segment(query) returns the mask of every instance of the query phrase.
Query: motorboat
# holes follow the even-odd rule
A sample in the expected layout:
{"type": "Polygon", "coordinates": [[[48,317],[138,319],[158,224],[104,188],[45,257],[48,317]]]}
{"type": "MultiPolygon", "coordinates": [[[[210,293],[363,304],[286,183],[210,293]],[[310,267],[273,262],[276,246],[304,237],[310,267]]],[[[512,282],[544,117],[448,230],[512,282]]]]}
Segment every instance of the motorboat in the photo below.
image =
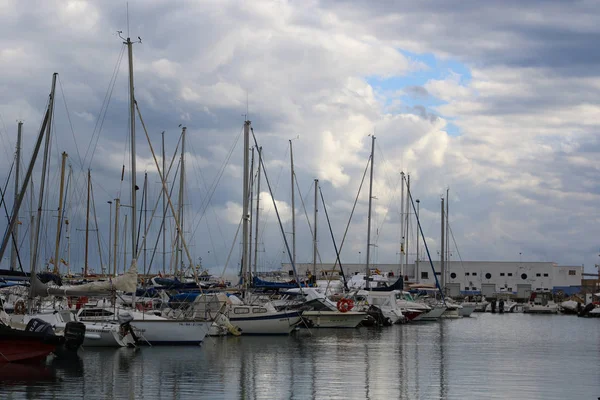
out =
{"type": "Polygon", "coordinates": [[[398,297],[402,297],[402,292],[397,290],[391,291],[374,291],[360,290],[350,295],[349,297],[357,298],[357,308],[362,311],[366,311],[370,306],[374,306],[380,309],[385,319],[389,321],[390,324],[395,324],[405,322],[406,318],[403,314],[401,308],[397,303],[398,297]]]}
{"type": "Polygon", "coordinates": [[[534,314],[554,314],[558,313],[558,305],[553,301],[551,292],[540,292],[536,291],[531,293],[528,303],[524,307],[524,312],[534,314]]]}
{"type": "Polygon", "coordinates": [[[296,327],[301,320],[301,311],[295,310],[288,310],[278,311],[271,302],[267,302],[254,304],[251,302],[246,303],[233,294],[227,297],[227,303],[224,313],[228,318],[231,323],[239,328],[243,335],[285,335],[291,333],[296,327]]]}
{"type": "Polygon", "coordinates": [[[309,326],[317,328],[356,328],[366,318],[367,313],[353,310],[354,303],[348,302],[348,306],[341,306],[343,299],[336,303],[326,297],[324,289],[316,288],[296,288],[285,291],[285,298],[279,301],[293,300],[296,305],[297,308],[303,308],[302,317],[309,321],[309,326]],[[294,298],[301,298],[303,301],[294,300],[294,298]]]}

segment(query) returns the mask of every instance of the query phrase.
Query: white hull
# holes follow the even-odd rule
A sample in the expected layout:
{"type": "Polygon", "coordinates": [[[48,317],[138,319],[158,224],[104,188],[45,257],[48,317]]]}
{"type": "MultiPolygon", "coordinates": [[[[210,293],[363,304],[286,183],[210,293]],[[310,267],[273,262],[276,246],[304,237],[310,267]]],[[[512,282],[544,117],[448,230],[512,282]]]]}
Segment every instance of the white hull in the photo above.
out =
{"type": "Polygon", "coordinates": [[[82,347],[124,347],[135,344],[135,342],[129,334],[124,337],[121,337],[120,332],[120,326],[117,324],[98,323],[88,322],[84,322],[86,327],[85,338],[82,347]]]}
{"type": "Polygon", "coordinates": [[[164,345],[185,345],[183,344],[196,345],[202,343],[205,337],[211,328],[212,322],[197,321],[191,320],[158,320],[151,319],[147,320],[133,320],[130,324],[136,329],[136,333],[139,337],[139,344],[164,345]]]}
{"type": "Polygon", "coordinates": [[[446,310],[446,307],[434,306],[431,310],[416,317],[413,321],[434,321],[439,319],[446,310]]]}
{"type": "Polygon", "coordinates": [[[462,308],[460,309],[459,310],[459,315],[462,317],[470,317],[471,314],[475,311],[476,305],[469,305],[461,304],[462,308]]]}
{"type": "Polygon", "coordinates": [[[523,311],[524,313],[537,314],[554,314],[558,313],[558,307],[555,303],[554,305],[542,306],[537,305],[535,306],[525,306],[525,307],[523,311]]]}
{"type": "Polygon", "coordinates": [[[360,312],[355,312],[351,311],[344,313],[333,311],[304,311],[302,315],[306,319],[310,320],[315,328],[355,328],[362,322],[366,315],[366,313],[360,312]]]}
{"type": "Polygon", "coordinates": [[[282,335],[289,334],[301,320],[300,313],[296,311],[290,312],[281,311],[283,312],[270,312],[259,315],[255,314],[251,316],[244,317],[240,316],[236,316],[232,312],[228,316],[230,322],[241,330],[242,335],[282,335]]]}
{"type": "Polygon", "coordinates": [[[441,318],[453,319],[460,318],[461,318],[460,311],[460,309],[456,307],[449,307],[442,313],[441,318]]]}

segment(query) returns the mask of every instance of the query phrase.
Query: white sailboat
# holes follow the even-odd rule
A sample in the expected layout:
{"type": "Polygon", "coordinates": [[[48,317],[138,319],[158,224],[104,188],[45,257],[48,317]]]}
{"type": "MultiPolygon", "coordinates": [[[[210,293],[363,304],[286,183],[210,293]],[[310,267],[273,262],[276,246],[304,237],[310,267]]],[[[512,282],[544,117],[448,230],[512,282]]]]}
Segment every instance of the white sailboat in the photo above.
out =
{"type": "Polygon", "coordinates": [[[243,189],[243,218],[242,259],[244,294],[244,299],[242,300],[234,296],[229,296],[228,302],[225,313],[231,323],[239,328],[243,335],[268,335],[289,334],[301,320],[300,312],[294,310],[290,311],[279,311],[270,303],[255,303],[248,294],[247,290],[250,279],[249,234],[250,211],[249,206],[249,180],[250,174],[249,161],[250,139],[250,121],[246,120],[244,124],[243,189]]]}

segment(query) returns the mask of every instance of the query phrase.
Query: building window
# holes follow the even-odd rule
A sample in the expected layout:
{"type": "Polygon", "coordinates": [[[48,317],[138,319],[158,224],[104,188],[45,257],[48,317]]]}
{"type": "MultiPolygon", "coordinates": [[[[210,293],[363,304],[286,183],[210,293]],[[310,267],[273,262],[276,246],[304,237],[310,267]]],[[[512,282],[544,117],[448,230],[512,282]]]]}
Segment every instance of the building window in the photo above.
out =
{"type": "Polygon", "coordinates": [[[491,279],[492,276],[491,273],[486,273],[485,276],[486,279],[491,279]]]}
{"type": "Polygon", "coordinates": [[[472,287],[472,290],[475,291],[478,289],[476,287],[472,287]]]}
{"type": "Polygon", "coordinates": [[[549,276],[548,273],[544,273],[544,277],[548,277],[549,276]]]}
{"type": "Polygon", "coordinates": [[[576,270],[569,270],[569,273],[568,274],[572,276],[576,275],[576,270]]]}
{"type": "Polygon", "coordinates": [[[294,276],[294,271],[293,270],[289,270],[288,273],[289,276],[294,276]]]}
{"type": "Polygon", "coordinates": [[[512,288],[510,287],[506,289],[509,291],[512,292],[512,288]]]}
{"type": "Polygon", "coordinates": [[[472,272],[472,276],[477,276],[477,272],[472,272]]]}
{"type": "Polygon", "coordinates": [[[536,273],[536,277],[541,277],[541,273],[536,273]]]}
{"type": "Polygon", "coordinates": [[[428,279],[428,272],[424,271],[422,271],[421,274],[421,279],[428,279]]]}
{"type": "Polygon", "coordinates": [[[513,273],[507,273],[509,274],[507,275],[512,277],[513,275],[513,273]]]}
{"type": "Polygon", "coordinates": [[[526,280],[528,278],[527,274],[523,273],[522,275],[521,273],[521,278],[522,280],[526,280]]]}
{"type": "Polygon", "coordinates": [[[454,272],[450,274],[451,279],[455,279],[456,277],[456,272],[455,274],[454,272]]]}
{"type": "Polygon", "coordinates": [[[441,274],[441,272],[437,271],[436,270],[435,275],[440,276],[441,274]]]}
{"type": "Polygon", "coordinates": [[[505,273],[500,273],[500,276],[505,276],[505,273]]]}
{"type": "Polygon", "coordinates": [[[465,276],[469,276],[470,275],[469,272],[465,272],[465,276]]]}

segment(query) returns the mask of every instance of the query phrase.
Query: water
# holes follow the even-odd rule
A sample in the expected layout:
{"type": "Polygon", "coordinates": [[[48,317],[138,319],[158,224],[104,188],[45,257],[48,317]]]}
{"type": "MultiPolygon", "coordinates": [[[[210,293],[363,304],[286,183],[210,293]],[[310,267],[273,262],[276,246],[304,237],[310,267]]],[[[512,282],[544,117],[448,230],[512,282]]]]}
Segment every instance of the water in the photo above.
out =
{"type": "Polygon", "coordinates": [[[13,365],[0,367],[3,382],[0,388],[0,398],[63,399],[199,399],[458,399],[595,399],[600,397],[600,320],[558,315],[550,316],[518,314],[476,314],[473,318],[397,326],[379,329],[327,330],[299,331],[288,337],[250,337],[208,338],[203,347],[162,347],[131,349],[86,349],[78,362],[49,361],[47,366],[37,368],[13,365]],[[15,378],[8,382],[8,375],[19,375],[27,377],[27,383],[15,378]]]}

